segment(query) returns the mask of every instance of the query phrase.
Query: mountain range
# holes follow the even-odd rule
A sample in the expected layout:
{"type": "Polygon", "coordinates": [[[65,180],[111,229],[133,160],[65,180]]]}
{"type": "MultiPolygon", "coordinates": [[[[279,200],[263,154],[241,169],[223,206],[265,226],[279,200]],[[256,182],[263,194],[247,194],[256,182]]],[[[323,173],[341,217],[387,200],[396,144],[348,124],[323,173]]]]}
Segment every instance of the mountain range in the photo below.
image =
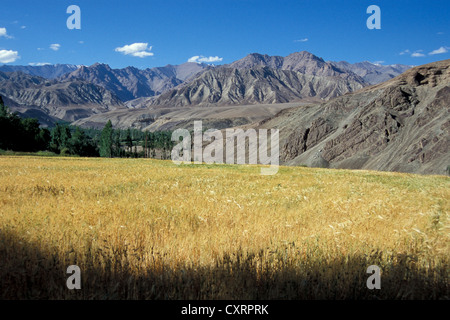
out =
{"type": "Polygon", "coordinates": [[[114,69],[105,64],[97,63],[90,66],[79,66],[66,64],[34,66],[12,66],[6,65],[0,66],[0,72],[11,72],[20,71],[30,75],[61,81],[83,80],[102,87],[112,92],[123,102],[132,107],[144,107],[148,104],[153,105],[173,105],[171,101],[157,96],[167,93],[166,97],[172,98],[178,94],[186,95],[190,98],[180,103],[180,98],[176,98],[178,104],[189,105],[207,104],[211,101],[216,104],[218,91],[213,85],[221,85],[222,78],[229,75],[237,77],[230,83],[241,87],[240,80],[254,82],[242,95],[238,93],[245,88],[241,88],[227,100],[227,92],[221,94],[220,104],[276,103],[282,101],[291,101],[302,98],[306,95],[327,99],[343,93],[352,91],[362,86],[380,82],[393,77],[410,67],[401,65],[391,66],[384,66],[368,63],[351,64],[344,62],[326,62],[322,59],[306,51],[289,54],[287,57],[271,56],[253,53],[228,65],[218,66],[189,62],[179,65],[168,65],[163,67],[149,68],[143,70],[132,67],[114,69]],[[308,86],[310,79],[318,80],[323,78],[298,79],[298,75],[321,77],[341,78],[338,84],[327,81],[332,85],[329,95],[321,82],[321,93],[316,94],[316,87],[312,85],[310,93],[299,94],[298,90],[308,86]],[[194,102],[190,101],[196,91],[195,86],[201,84],[206,85],[202,92],[209,91],[201,102],[197,97],[194,102]],[[249,92],[257,89],[253,97],[249,97],[249,92]],[[216,81],[212,86],[208,84],[209,79],[216,81]],[[230,69],[243,74],[233,74],[230,69]],[[203,79],[199,79],[204,73],[208,73],[203,79]],[[278,91],[275,98],[274,90],[278,91]],[[192,83],[191,87],[185,85],[192,83]],[[257,73],[252,72],[257,68],[257,73]],[[271,81],[276,81],[272,86],[271,81]],[[170,90],[182,90],[175,92],[170,90]],[[142,99],[151,97],[154,99],[142,99]],[[344,87],[347,83],[349,88],[344,87]]]}
{"type": "Polygon", "coordinates": [[[42,77],[48,79],[55,79],[67,73],[74,71],[82,66],[80,66],[69,64],[54,64],[56,65],[48,64],[44,64],[40,65],[29,66],[11,65],[6,65],[0,66],[0,72],[14,72],[19,71],[30,75],[42,77]]]}
{"type": "Polygon", "coordinates": [[[89,67],[83,66],[58,78],[63,81],[72,80],[83,80],[101,86],[114,93],[124,102],[138,98],[155,96],[167,91],[187,81],[199,73],[212,67],[205,64],[200,64],[188,62],[177,66],[169,65],[162,67],[150,68],[143,70],[132,67],[128,67],[121,69],[112,69],[109,65],[97,63],[89,67]]]}
{"type": "MultiPolygon", "coordinates": [[[[370,84],[353,71],[343,70],[306,51],[291,54],[286,57],[264,55],[253,53],[230,64],[208,68],[202,65],[203,69],[179,85],[156,96],[138,98],[124,103],[129,108],[138,108],[143,110],[134,112],[119,110],[102,114],[98,114],[77,121],[76,125],[101,127],[110,119],[116,127],[133,127],[150,130],[171,129],[185,125],[191,119],[206,119],[217,128],[222,128],[228,125],[244,124],[259,119],[262,115],[257,111],[258,117],[254,118],[255,109],[242,106],[260,105],[264,103],[267,116],[284,108],[276,104],[315,102],[327,100],[362,88],[370,84]],[[228,111],[220,114],[229,115],[220,122],[210,111],[200,111],[199,107],[218,107],[227,107],[228,111]],[[187,111],[177,110],[185,107],[196,107],[187,111]]],[[[385,77],[389,78],[402,71],[399,67],[393,71],[388,67],[369,63],[365,63],[355,69],[360,72],[365,68],[367,74],[391,72],[385,77]]]]}
{"type": "Polygon", "coordinates": [[[64,119],[80,126],[102,128],[109,119],[118,128],[132,127],[145,130],[169,130],[192,127],[193,120],[202,120],[208,128],[223,129],[232,127],[251,128],[279,128],[280,132],[281,163],[287,165],[305,165],[319,167],[384,170],[423,173],[444,174],[449,167],[448,156],[450,121],[450,59],[416,67],[401,65],[381,65],[368,62],[355,63],[327,61],[303,50],[284,57],[254,53],[229,64],[218,66],[194,63],[186,63],[176,66],[170,65],[142,70],[132,67],[118,69],[99,63],[89,66],[62,65],[46,66],[0,66],[0,95],[8,106],[28,117],[38,118],[45,126],[64,119]]]}
{"type": "Polygon", "coordinates": [[[362,78],[350,72],[342,71],[310,53],[303,51],[284,57],[263,55],[255,53],[249,55],[244,58],[227,65],[205,71],[186,85],[168,91],[155,99],[148,99],[148,105],[166,105],[175,106],[198,105],[225,105],[271,103],[284,103],[314,97],[321,99],[327,99],[359,89],[368,84],[362,78]]]}

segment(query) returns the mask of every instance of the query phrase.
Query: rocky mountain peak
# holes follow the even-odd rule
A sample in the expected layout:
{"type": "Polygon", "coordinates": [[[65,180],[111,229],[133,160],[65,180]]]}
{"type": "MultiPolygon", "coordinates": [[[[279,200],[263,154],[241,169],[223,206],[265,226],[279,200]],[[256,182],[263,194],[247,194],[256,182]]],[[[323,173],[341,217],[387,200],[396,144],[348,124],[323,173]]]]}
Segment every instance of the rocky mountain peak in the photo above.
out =
{"type": "Polygon", "coordinates": [[[307,51],[299,51],[301,52],[296,52],[289,54],[286,58],[286,59],[305,60],[317,60],[322,62],[326,62],[321,58],[320,58],[313,54],[307,51]]]}
{"type": "Polygon", "coordinates": [[[283,57],[277,56],[270,56],[266,54],[252,53],[245,57],[230,64],[227,67],[239,69],[247,69],[264,66],[269,67],[276,69],[281,69],[283,61],[283,57]]]}
{"type": "Polygon", "coordinates": [[[100,67],[108,69],[110,69],[109,65],[108,64],[96,62],[96,64],[95,62],[92,66],[91,64],[91,67],[100,67]]]}

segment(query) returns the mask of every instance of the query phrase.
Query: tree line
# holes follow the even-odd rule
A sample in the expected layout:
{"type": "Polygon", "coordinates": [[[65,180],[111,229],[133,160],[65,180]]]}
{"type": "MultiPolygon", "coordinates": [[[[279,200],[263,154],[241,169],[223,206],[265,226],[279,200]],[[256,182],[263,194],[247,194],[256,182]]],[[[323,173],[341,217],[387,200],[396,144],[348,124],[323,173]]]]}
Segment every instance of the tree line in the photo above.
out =
{"type": "Polygon", "coordinates": [[[169,159],[173,144],[170,131],[150,132],[132,128],[124,129],[113,129],[111,121],[108,121],[102,130],[94,129],[85,129],[58,122],[51,128],[41,128],[38,120],[31,118],[21,118],[18,113],[13,113],[4,104],[0,95],[0,149],[5,150],[29,152],[50,151],[56,154],[68,156],[73,155],[85,157],[129,157],[138,158],[142,157],[149,158],[169,159]]]}
{"type": "Polygon", "coordinates": [[[154,132],[144,131],[129,128],[125,130],[117,129],[113,129],[111,121],[109,119],[99,136],[99,153],[101,157],[136,157],[169,159],[171,150],[174,144],[171,140],[172,132],[168,131],[160,131],[154,132]]]}

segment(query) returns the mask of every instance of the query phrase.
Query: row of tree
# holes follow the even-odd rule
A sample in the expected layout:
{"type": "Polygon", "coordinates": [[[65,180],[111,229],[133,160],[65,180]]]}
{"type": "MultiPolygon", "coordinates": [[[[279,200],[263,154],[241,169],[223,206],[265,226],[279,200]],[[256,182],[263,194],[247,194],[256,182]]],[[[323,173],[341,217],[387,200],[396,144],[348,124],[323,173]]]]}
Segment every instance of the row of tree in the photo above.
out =
{"type": "Polygon", "coordinates": [[[143,132],[139,130],[130,128],[125,130],[114,129],[110,120],[102,130],[90,129],[83,129],[65,124],[56,124],[52,129],[40,128],[39,120],[29,118],[23,119],[16,113],[11,113],[0,98],[0,149],[18,151],[34,152],[48,150],[57,154],[68,155],[77,155],[85,157],[147,157],[167,159],[173,146],[171,139],[171,132],[143,132]]]}
{"type": "Polygon", "coordinates": [[[11,113],[8,108],[4,105],[1,96],[0,99],[0,149],[22,151],[33,151],[45,150],[48,144],[50,137],[50,131],[44,128],[40,128],[39,120],[30,118],[22,119],[15,113],[11,113]]]}
{"type": "Polygon", "coordinates": [[[99,140],[99,152],[101,157],[133,157],[156,158],[156,150],[159,150],[159,155],[161,159],[167,159],[174,144],[171,140],[172,133],[169,131],[151,132],[147,131],[144,132],[136,129],[131,129],[129,128],[125,130],[118,129],[114,130],[111,121],[108,121],[101,132],[99,140]]]}
{"type": "Polygon", "coordinates": [[[56,125],[51,131],[51,138],[47,149],[55,153],[63,155],[78,155],[84,157],[98,157],[99,153],[96,141],[87,135],[86,135],[85,131],[78,127],[76,127],[74,131],[67,125],[56,124],[56,125]]]}

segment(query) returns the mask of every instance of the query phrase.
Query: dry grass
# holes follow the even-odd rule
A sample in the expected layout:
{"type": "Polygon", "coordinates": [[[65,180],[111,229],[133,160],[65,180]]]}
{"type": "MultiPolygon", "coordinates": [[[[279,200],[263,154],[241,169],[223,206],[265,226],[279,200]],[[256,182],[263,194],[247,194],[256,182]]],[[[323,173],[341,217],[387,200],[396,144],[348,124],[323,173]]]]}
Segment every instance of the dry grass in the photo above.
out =
{"type": "Polygon", "coordinates": [[[442,176],[427,176],[393,173],[282,167],[275,176],[262,176],[257,166],[203,165],[175,165],[170,161],[134,159],[90,159],[26,157],[0,157],[0,296],[4,299],[352,299],[449,299],[449,220],[450,178],[442,176]],[[66,268],[74,263],[82,269],[82,290],[68,290],[66,286],[66,268]],[[368,265],[377,265],[382,269],[381,290],[369,290],[366,286],[368,265]]]}

